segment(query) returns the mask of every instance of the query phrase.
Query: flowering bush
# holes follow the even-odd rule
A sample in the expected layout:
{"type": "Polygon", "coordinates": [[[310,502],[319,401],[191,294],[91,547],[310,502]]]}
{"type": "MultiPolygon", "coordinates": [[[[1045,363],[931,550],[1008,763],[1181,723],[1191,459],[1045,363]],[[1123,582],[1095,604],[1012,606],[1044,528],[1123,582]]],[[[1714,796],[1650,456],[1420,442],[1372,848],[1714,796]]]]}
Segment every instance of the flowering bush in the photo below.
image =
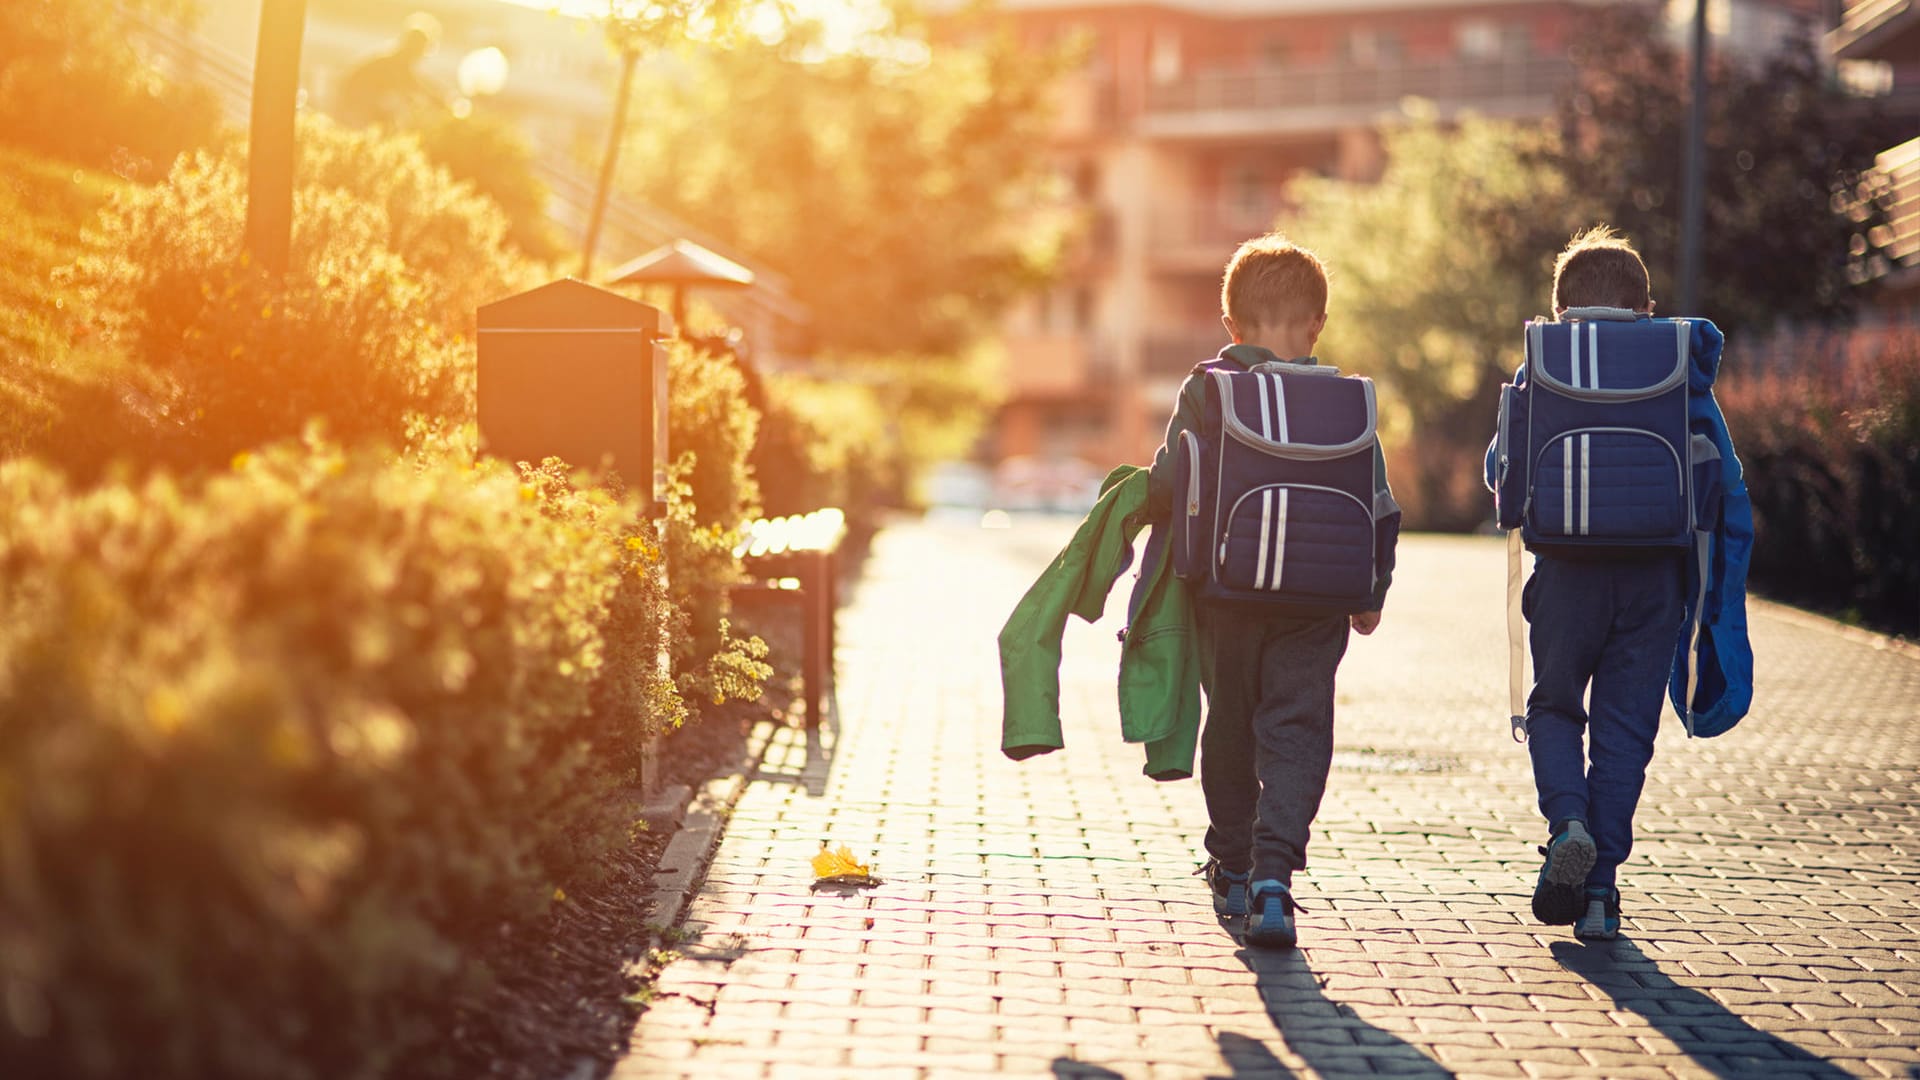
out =
{"type": "Polygon", "coordinates": [[[771,670],[762,662],[767,650],[757,638],[734,638],[728,618],[727,588],[742,579],[741,559],[735,554],[746,524],[759,514],[759,488],[748,462],[760,416],[745,400],[745,379],[732,358],[677,341],[670,348],[669,445],[676,458],[669,489],[665,541],[676,605],[688,614],[691,632],[675,638],[673,656],[682,691],[690,698],[714,701],[756,698],[771,670]]]}
{"type": "Polygon", "coordinates": [[[1787,362],[1755,373],[1732,363],[1723,369],[1717,392],[1743,463],[1754,510],[1756,537],[1750,577],[1758,588],[1778,598],[1844,613],[1907,635],[1920,631],[1920,551],[1913,542],[1920,530],[1920,336],[1907,332],[1881,342],[1855,342],[1837,349],[1797,348],[1787,362]]]}
{"type": "Polygon", "coordinates": [[[412,1070],[434,1071],[432,1048],[449,1040],[443,1019],[484,974],[470,969],[466,946],[507,919],[538,911],[584,859],[626,839],[624,748],[680,715],[672,687],[653,663],[671,622],[652,541],[633,504],[575,486],[551,466],[525,475],[436,446],[396,461],[316,443],[240,455],[231,471],[187,483],[162,474],[81,492],[35,462],[0,464],[0,953],[9,1007],[0,1011],[0,1057],[16,1076],[376,1076],[404,1054],[412,1070]]]}
{"type": "Polygon", "coordinates": [[[312,417],[325,417],[334,436],[348,442],[399,435],[409,412],[460,417],[470,413],[473,350],[469,329],[476,306],[525,282],[525,271],[501,246],[506,224],[498,210],[427,163],[415,140],[372,132],[346,132],[315,116],[302,122],[290,270],[278,281],[248,263],[243,248],[246,172],[241,148],[184,156],[160,186],[123,190],[106,208],[72,274],[82,307],[93,312],[104,335],[165,386],[158,456],[196,464],[219,463],[236,451],[297,434],[312,417]]]}

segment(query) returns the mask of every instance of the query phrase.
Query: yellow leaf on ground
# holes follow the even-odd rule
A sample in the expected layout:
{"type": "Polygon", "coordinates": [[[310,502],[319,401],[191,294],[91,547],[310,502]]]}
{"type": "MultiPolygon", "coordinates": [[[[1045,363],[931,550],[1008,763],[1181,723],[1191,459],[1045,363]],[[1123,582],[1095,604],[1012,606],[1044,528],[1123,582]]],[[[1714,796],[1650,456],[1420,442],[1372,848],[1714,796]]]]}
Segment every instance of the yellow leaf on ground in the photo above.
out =
{"type": "Polygon", "coordinates": [[[865,882],[872,880],[871,866],[860,861],[844,843],[835,851],[830,851],[826,841],[822,841],[820,851],[812,858],[812,865],[817,881],[865,882]]]}

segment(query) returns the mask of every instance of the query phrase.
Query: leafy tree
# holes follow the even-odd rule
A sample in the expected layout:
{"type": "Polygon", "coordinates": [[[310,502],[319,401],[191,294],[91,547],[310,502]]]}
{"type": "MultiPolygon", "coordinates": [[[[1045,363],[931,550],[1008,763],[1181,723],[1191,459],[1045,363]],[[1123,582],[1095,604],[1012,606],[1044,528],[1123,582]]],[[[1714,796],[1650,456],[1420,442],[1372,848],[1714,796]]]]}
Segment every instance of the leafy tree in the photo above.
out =
{"type": "Polygon", "coordinates": [[[1387,438],[1419,452],[1395,456],[1394,486],[1413,524],[1427,528],[1470,528],[1487,515],[1478,459],[1492,426],[1497,388],[1518,362],[1519,327],[1545,310],[1552,254],[1576,225],[1563,175],[1549,163],[1556,140],[1548,129],[1470,118],[1448,128],[1418,108],[1408,124],[1385,133],[1387,165],[1377,184],[1358,184],[1314,177],[1295,182],[1299,211],[1288,230],[1327,259],[1332,281],[1329,324],[1321,349],[1330,362],[1381,381],[1387,438]]]}
{"type": "Polygon", "coordinates": [[[526,255],[546,262],[559,257],[560,247],[547,214],[548,191],[534,171],[533,150],[522,132],[512,123],[494,115],[477,112],[463,117],[444,112],[422,119],[417,133],[426,156],[456,179],[471,183],[480,194],[492,200],[505,214],[510,224],[506,239],[526,255]]]}
{"type": "Polygon", "coordinates": [[[1038,278],[1052,253],[1051,232],[1032,218],[1033,194],[1044,178],[1047,116],[1043,96],[1057,63],[999,38],[976,45],[922,45],[895,37],[886,48],[831,54],[803,27],[774,44],[749,39],[728,50],[704,50],[680,57],[671,70],[646,73],[638,92],[644,119],[631,133],[623,186],[704,229],[731,239],[751,257],[792,276],[797,296],[811,307],[822,347],[847,351],[950,353],[989,327],[999,306],[1038,278]]]}
{"type": "MultiPolygon", "coordinates": [[[[1895,135],[1881,118],[1864,115],[1829,79],[1809,42],[1801,39],[1755,65],[1742,65],[1717,54],[1710,68],[1703,240],[1702,309],[1698,312],[1733,330],[1771,327],[1777,319],[1832,320],[1849,314],[1863,294],[1858,285],[1880,260],[1874,226],[1885,220],[1884,189],[1866,171],[1895,135]]],[[[1559,109],[1565,144],[1548,152],[1594,220],[1610,222],[1631,236],[1647,259],[1657,302],[1677,300],[1682,161],[1689,89],[1686,56],[1657,35],[1644,16],[1626,9],[1594,14],[1589,31],[1575,37],[1576,84],[1559,109]]]]}

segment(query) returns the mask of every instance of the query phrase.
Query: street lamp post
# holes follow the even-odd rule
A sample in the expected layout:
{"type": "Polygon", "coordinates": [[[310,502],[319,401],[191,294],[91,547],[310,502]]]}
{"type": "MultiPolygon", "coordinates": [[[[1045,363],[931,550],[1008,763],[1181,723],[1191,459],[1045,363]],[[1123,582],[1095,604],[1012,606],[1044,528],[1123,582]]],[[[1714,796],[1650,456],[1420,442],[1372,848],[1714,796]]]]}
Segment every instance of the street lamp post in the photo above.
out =
{"type": "Polygon", "coordinates": [[[287,271],[290,255],[300,59],[303,45],[306,0],[263,0],[252,89],[246,231],[247,249],[255,263],[278,277],[287,271]]]}
{"type": "Polygon", "coordinates": [[[614,102],[613,116],[583,243],[578,277],[588,280],[596,249],[626,127],[631,89],[639,56],[636,48],[629,47],[622,50],[622,67],[614,102]]]}
{"type": "Polygon", "coordinates": [[[1691,39],[1691,86],[1682,182],[1682,210],[1679,279],[1679,309],[1675,314],[1690,316],[1699,315],[1702,235],[1704,210],[1704,172],[1707,81],[1706,62],[1708,44],[1707,23],[1707,0],[1695,0],[1691,39]]]}

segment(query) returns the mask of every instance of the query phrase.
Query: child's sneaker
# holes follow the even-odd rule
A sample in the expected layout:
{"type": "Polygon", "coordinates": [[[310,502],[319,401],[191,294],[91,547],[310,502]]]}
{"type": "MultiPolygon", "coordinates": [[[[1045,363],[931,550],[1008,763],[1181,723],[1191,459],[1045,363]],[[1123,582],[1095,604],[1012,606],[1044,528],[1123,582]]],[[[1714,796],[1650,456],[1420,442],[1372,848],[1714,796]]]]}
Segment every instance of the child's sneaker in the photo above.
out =
{"type": "Polygon", "coordinates": [[[1583,888],[1587,875],[1595,863],[1597,852],[1594,842],[1584,823],[1578,819],[1568,819],[1560,830],[1541,851],[1545,858],[1532,899],[1532,912],[1537,920],[1547,925],[1565,925],[1575,923],[1587,909],[1583,888]]]}
{"type": "Polygon", "coordinates": [[[1270,948],[1293,948],[1298,941],[1292,912],[1298,907],[1287,884],[1269,879],[1254,883],[1251,899],[1251,909],[1246,928],[1246,940],[1249,945],[1270,948]]]}
{"type": "Polygon", "coordinates": [[[1617,938],[1620,922],[1620,894],[1615,887],[1590,885],[1585,890],[1584,895],[1586,906],[1585,913],[1574,923],[1574,935],[1583,940],[1611,940],[1617,938]]]}
{"type": "Polygon", "coordinates": [[[1218,858],[1210,858],[1197,873],[1204,876],[1213,894],[1213,906],[1217,914],[1227,916],[1245,916],[1248,912],[1249,871],[1234,872],[1226,869],[1218,858]]]}

